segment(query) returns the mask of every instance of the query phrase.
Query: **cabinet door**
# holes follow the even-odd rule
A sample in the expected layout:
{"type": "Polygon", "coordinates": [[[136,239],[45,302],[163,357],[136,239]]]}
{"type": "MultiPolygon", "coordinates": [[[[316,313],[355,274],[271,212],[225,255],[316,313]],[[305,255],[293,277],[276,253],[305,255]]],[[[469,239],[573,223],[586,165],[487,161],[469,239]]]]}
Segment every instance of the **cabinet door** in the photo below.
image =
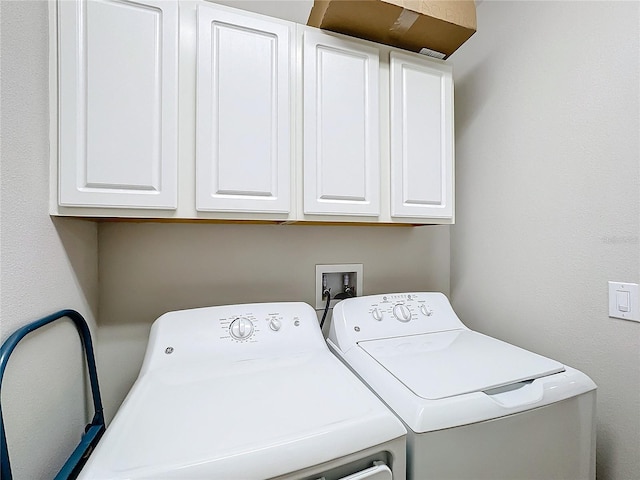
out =
{"type": "Polygon", "coordinates": [[[452,72],[449,66],[397,52],[391,52],[390,62],[391,142],[391,215],[397,217],[453,218],[453,121],[452,72]]]}
{"type": "Polygon", "coordinates": [[[157,0],[78,0],[58,2],[59,65],[59,205],[67,206],[129,207],[175,209],[177,205],[177,139],[178,9],[177,2],[157,0]]]}
{"type": "Polygon", "coordinates": [[[379,53],[377,49],[351,42],[319,32],[304,31],[304,160],[303,164],[304,188],[304,214],[332,214],[378,216],[380,212],[379,104],[378,78],[379,74],[379,53]]]}
{"type": "Polygon", "coordinates": [[[196,206],[198,211],[289,212],[291,201],[291,99],[292,23],[232,12],[226,9],[200,5],[198,11],[197,52],[196,159],[196,206]]]}

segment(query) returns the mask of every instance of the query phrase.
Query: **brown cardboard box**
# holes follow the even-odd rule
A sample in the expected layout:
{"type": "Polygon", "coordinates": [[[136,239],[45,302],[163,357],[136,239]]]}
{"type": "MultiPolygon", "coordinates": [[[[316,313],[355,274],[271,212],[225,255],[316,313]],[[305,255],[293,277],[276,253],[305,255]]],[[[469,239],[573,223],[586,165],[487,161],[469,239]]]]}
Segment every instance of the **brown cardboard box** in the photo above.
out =
{"type": "Polygon", "coordinates": [[[475,33],[477,27],[475,4],[473,0],[315,0],[308,21],[308,25],[416,52],[426,49],[441,53],[440,58],[446,58],[475,33]]]}

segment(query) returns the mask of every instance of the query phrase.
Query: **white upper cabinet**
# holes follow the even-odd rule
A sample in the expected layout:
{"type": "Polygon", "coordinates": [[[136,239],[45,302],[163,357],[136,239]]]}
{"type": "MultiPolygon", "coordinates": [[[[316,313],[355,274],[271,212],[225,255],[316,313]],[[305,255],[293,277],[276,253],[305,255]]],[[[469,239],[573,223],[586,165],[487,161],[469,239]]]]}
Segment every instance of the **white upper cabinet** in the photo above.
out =
{"type": "Polygon", "coordinates": [[[280,222],[331,222],[407,224],[454,223],[454,179],[453,88],[451,68],[446,63],[386,46],[205,1],[193,0],[60,0],[50,3],[51,74],[52,108],[51,214],[58,215],[205,220],[236,220],[280,222]]]}
{"type": "Polygon", "coordinates": [[[66,0],[58,3],[58,78],[59,85],[58,109],[58,203],[63,206],[126,207],[173,209],[177,208],[177,166],[178,22],[178,5],[175,1],[133,0],[124,1],[112,0],[66,0]]]}
{"type": "Polygon", "coordinates": [[[453,88],[451,68],[447,65],[396,52],[390,52],[390,65],[391,193],[391,217],[414,217],[444,219],[453,219],[453,88]]]}
{"type": "Polygon", "coordinates": [[[325,34],[317,30],[304,30],[303,72],[304,148],[303,174],[304,180],[304,214],[325,214],[379,216],[380,212],[379,98],[379,53],[378,49],[325,34]]]}
{"type": "Polygon", "coordinates": [[[291,195],[292,83],[293,23],[244,15],[227,10],[201,4],[197,11],[196,160],[196,207],[198,211],[288,213],[291,209],[291,195]]]}

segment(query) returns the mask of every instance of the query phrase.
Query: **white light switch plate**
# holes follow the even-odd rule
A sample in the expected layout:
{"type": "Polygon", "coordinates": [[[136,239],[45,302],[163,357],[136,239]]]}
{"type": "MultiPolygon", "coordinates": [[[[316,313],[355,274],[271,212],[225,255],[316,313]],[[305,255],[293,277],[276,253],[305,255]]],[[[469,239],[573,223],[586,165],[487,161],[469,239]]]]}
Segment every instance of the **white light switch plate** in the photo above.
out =
{"type": "Polygon", "coordinates": [[[634,283],[614,282],[609,281],[609,317],[640,322],[639,285],[634,283]]]}

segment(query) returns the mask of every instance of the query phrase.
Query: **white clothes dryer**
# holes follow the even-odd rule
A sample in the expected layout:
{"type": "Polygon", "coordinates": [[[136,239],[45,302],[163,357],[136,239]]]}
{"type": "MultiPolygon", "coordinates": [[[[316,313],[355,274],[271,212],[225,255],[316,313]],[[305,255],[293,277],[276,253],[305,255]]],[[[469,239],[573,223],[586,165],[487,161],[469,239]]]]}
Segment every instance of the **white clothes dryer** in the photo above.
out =
{"type": "Polygon", "coordinates": [[[459,320],[446,297],[440,293],[400,293],[352,298],[338,303],[334,308],[328,343],[332,351],[348,365],[401,419],[407,428],[407,478],[416,480],[439,479],[472,480],[595,479],[595,413],[596,385],[587,375],[563,364],[471,330],[459,320]]]}
{"type": "Polygon", "coordinates": [[[269,303],[201,308],[167,313],[154,322],[140,374],[114,419],[81,472],[80,479],[296,479],[401,480],[405,478],[406,431],[402,424],[328,349],[320,331],[315,311],[305,303],[269,303]]]}

